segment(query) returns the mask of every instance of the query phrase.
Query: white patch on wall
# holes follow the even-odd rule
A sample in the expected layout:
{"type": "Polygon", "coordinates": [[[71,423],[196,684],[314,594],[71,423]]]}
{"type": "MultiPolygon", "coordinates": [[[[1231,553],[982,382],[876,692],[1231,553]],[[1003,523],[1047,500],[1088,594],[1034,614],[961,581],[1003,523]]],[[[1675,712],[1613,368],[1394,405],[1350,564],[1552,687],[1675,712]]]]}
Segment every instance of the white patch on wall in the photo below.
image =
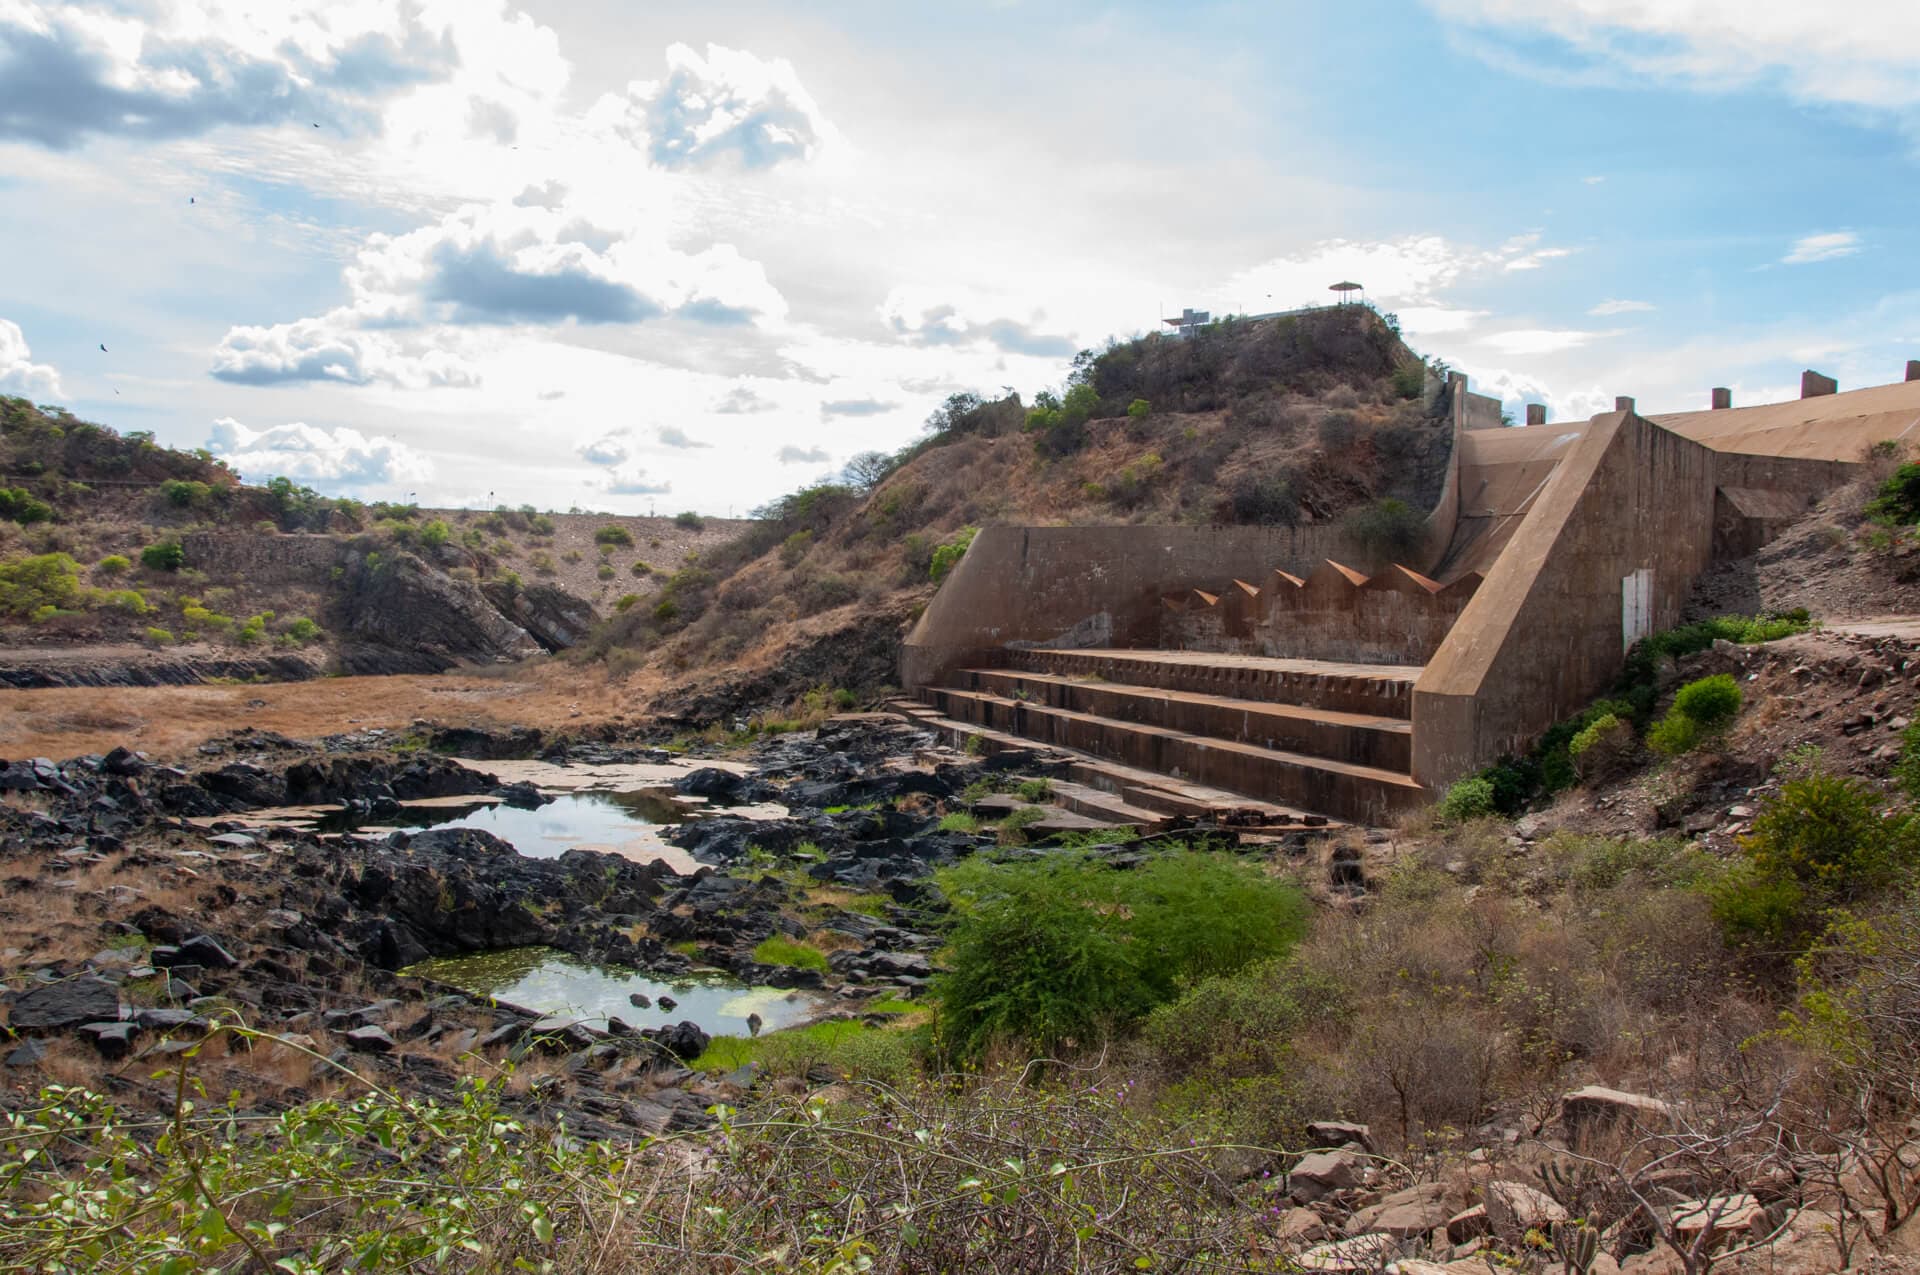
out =
{"type": "Polygon", "coordinates": [[[1622,617],[1623,651],[1629,649],[1639,640],[1651,634],[1653,626],[1653,569],[1642,568],[1622,578],[1622,617]]]}

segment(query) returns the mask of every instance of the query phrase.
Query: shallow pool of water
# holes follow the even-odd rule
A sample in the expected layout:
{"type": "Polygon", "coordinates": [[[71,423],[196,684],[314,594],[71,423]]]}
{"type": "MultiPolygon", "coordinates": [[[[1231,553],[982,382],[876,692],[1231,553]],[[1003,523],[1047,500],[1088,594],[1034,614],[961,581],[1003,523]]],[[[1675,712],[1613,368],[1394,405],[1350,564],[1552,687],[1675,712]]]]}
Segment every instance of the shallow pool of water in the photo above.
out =
{"type": "MultiPolygon", "coordinates": [[[[583,791],[557,795],[552,802],[532,811],[494,803],[405,807],[401,813],[362,821],[384,827],[401,827],[417,830],[432,828],[468,828],[486,831],[513,844],[522,855],[551,859],[576,846],[618,846],[644,836],[650,828],[683,821],[687,812],[662,793],[583,791]]],[[[348,832],[356,826],[340,812],[319,819],[320,832],[348,832]]]]}
{"type": "Polygon", "coordinates": [[[825,1003],[816,993],[746,986],[719,972],[666,981],[623,970],[592,965],[548,947],[525,947],[463,957],[436,958],[407,968],[403,973],[427,977],[478,995],[485,995],[544,1014],[566,1015],[603,1028],[608,1016],[617,1016],[633,1026],[647,1028],[691,1020],[711,1034],[747,1035],[747,1015],[758,1013],[766,1030],[795,1025],[813,1016],[825,1003]],[[637,992],[656,1002],[663,993],[678,1002],[673,1010],[633,1007],[628,997],[637,992]]]}

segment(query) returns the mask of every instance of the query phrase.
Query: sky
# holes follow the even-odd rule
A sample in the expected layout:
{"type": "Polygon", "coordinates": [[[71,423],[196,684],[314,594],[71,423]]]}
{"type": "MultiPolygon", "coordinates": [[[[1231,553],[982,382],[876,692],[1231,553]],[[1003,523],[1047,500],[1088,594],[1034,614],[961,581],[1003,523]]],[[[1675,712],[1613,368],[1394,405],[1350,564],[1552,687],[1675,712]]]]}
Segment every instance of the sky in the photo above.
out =
{"type": "Polygon", "coordinates": [[[1920,4],[1855,0],[1840,9],[1781,0],[1396,0],[1097,3],[1068,0],[649,4],[628,0],[0,0],[0,390],[223,457],[252,482],[282,473],[326,492],[437,505],[738,514],[829,473],[859,451],[902,447],[948,394],[1058,387],[1075,352],[1150,331],[1184,307],[1254,313],[1329,300],[1327,284],[1352,278],[1423,353],[1470,373],[1476,389],[1581,418],[1632,394],[1643,412],[1702,408],[1718,384],[1740,405],[1793,397],[1805,366],[1837,376],[1844,388],[1896,380],[1920,344],[1920,4]]]}

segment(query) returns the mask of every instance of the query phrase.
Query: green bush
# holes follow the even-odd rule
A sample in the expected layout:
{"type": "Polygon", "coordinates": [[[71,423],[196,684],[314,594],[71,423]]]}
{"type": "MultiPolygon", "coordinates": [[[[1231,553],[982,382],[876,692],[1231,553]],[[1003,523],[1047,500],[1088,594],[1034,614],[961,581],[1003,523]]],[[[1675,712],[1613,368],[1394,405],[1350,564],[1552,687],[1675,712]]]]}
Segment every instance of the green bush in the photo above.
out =
{"type": "Polygon", "coordinates": [[[685,511],[676,515],[673,520],[676,526],[697,532],[704,529],[705,519],[693,511],[685,511]]]}
{"type": "Polygon", "coordinates": [[[1591,783],[1604,779],[1622,767],[1633,753],[1634,737],[1631,723],[1610,710],[1600,714],[1575,733],[1567,745],[1567,757],[1581,779],[1591,783]]]}
{"type": "Polygon", "coordinates": [[[1457,823],[1496,814],[1495,790],[1493,782],[1483,774],[1460,780],[1451,785],[1439,804],[1439,814],[1446,822],[1457,823]]]}
{"type": "Polygon", "coordinates": [[[73,608],[82,599],[77,565],[71,557],[62,553],[52,553],[0,562],[0,615],[31,618],[49,608],[55,611],[73,608]]]}
{"type": "Polygon", "coordinates": [[[118,610],[137,616],[150,614],[155,609],[139,590],[123,589],[119,590],[100,591],[90,598],[92,605],[102,608],[118,610]]]}
{"type": "Polygon", "coordinates": [[[1409,557],[1421,546],[1426,534],[1426,519],[1401,500],[1384,497],[1347,515],[1344,525],[1349,535],[1376,563],[1390,563],[1409,557]]]}
{"type": "Polygon", "coordinates": [[[1716,915],[1730,935],[1779,940],[1809,935],[1824,909],[1851,905],[1911,882],[1920,846],[1920,833],[1911,814],[1884,815],[1880,795],[1854,778],[1817,773],[1783,783],[1779,793],[1766,801],[1749,834],[1740,840],[1745,862],[1711,887],[1716,915]]]}
{"type": "Polygon", "coordinates": [[[1135,421],[1146,419],[1151,413],[1151,405],[1145,398],[1136,398],[1129,403],[1127,410],[1127,416],[1135,421]]]}
{"type": "Polygon", "coordinates": [[[614,568],[610,564],[602,562],[596,569],[596,577],[601,580],[606,581],[615,578],[616,573],[614,568]]]}
{"type": "Polygon", "coordinates": [[[142,566],[150,570],[171,572],[179,570],[185,563],[186,558],[184,548],[178,540],[167,539],[142,548],[140,558],[142,566]]]}
{"type": "Polygon", "coordinates": [[[557,567],[551,555],[544,551],[533,553],[529,560],[529,566],[537,575],[546,576],[551,576],[557,573],[557,567]]]}
{"type": "Polygon", "coordinates": [[[1911,800],[1920,801],[1920,720],[1916,720],[1903,730],[1901,740],[1901,751],[1894,768],[1894,775],[1903,790],[1911,800]]]}
{"type": "Polygon", "coordinates": [[[1667,716],[1650,730],[1647,737],[1648,746],[1667,756],[1680,756],[1693,750],[1712,737],[1736,717],[1742,704],[1742,691],[1730,674],[1719,674],[1693,681],[1680,689],[1667,716]]]}
{"type": "Polygon", "coordinates": [[[95,565],[94,570],[100,574],[110,576],[115,576],[123,574],[131,568],[131,562],[126,556],[116,554],[103,557],[95,565]]]}
{"type": "Polygon", "coordinates": [[[1742,693],[1738,684],[1730,674],[1717,674],[1688,683],[1677,692],[1673,709],[1709,730],[1726,725],[1736,717],[1742,705],[1742,693]]]}
{"type": "Polygon", "coordinates": [[[630,610],[642,600],[641,595],[634,593],[627,593],[615,601],[615,612],[623,614],[630,610]]]}
{"type": "Polygon", "coordinates": [[[1042,860],[1003,864],[975,858],[937,874],[940,886],[954,905],[948,972],[937,977],[936,1044],[955,1059],[977,1058],[993,1041],[1006,1040],[1036,1051],[1094,1043],[1102,1032],[1125,1027],[1205,978],[1234,972],[1254,961],[1284,954],[1304,932],[1307,908],[1297,889],[1227,855],[1176,850],[1156,855],[1132,870],[1119,871],[1083,854],[1063,853],[1042,860]]]}
{"type": "Polygon", "coordinates": [[[1023,801],[1034,803],[1046,802],[1052,795],[1052,787],[1050,781],[1044,778],[1037,778],[1020,782],[1015,789],[1015,794],[1023,801]]]}
{"type": "Polygon", "coordinates": [[[443,519],[434,519],[429,521],[419,529],[418,537],[421,544],[430,548],[437,548],[447,544],[451,537],[451,529],[443,519]]]}
{"type": "Polygon", "coordinates": [[[1920,464],[1908,463],[1900,466],[1884,482],[1874,497],[1865,507],[1864,513],[1877,521],[1902,525],[1910,525],[1920,521],[1920,464]]]}
{"type": "Polygon", "coordinates": [[[970,526],[959,530],[933,551],[929,568],[929,576],[936,583],[942,582],[964,555],[978,533],[979,528],[970,526]]]}
{"type": "Polygon", "coordinates": [[[973,834],[980,830],[980,821],[975,815],[964,811],[956,811],[948,814],[941,819],[937,827],[937,831],[944,832],[973,834]]]}
{"type": "Polygon", "coordinates": [[[0,519],[9,520],[25,526],[52,520],[53,510],[50,504],[35,497],[23,488],[0,488],[0,519]]]}
{"type": "Polygon", "coordinates": [[[630,574],[636,577],[644,578],[654,573],[650,564],[642,560],[635,560],[629,567],[630,574]]]}
{"type": "Polygon", "coordinates": [[[169,630],[163,628],[150,626],[145,629],[145,637],[148,642],[157,646],[169,645],[175,642],[175,635],[169,630]]]}
{"type": "Polygon", "coordinates": [[[760,964],[812,969],[825,972],[828,966],[824,953],[812,945],[775,935],[759,943],[753,951],[753,959],[760,964]]]}
{"type": "Polygon", "coordinates": [[[781,544],[780,557],[782,564],[788,567],[793,567],[802,559],[811,547],[815,537],[811,530],[803,529],[790,534],[781,544]]]}
{"type": "Polygon", "coordinates": [[[601,546],[630,548],[634,546],[634,538],[624,526],[609,524],[596,529],[593,538],[596,544],[601,546]]]}
{"type": "Polygon", "coordinates": [[[309,644],[325,635],[319,625],[312,620],[304,617],[297,617],[288,624],[284,636],[296,643],[302,645],[309,644]]]}
{"type": "Polygon", "coordinates": [[[166,503],[176,508],[196,508],[205,504],[211,496],[212,488],[205,482],[175,479],[164,481],[159,488],[166,503]]]}
{"type": "Polygon", "coordinates": [[[1427,377],[1427,365],[1422,361],[1409,361],[1397,365],[1390,376],[1396,396],[1402,399],[1409,400],[1420,398],[1423,394],[1427,377]]]}

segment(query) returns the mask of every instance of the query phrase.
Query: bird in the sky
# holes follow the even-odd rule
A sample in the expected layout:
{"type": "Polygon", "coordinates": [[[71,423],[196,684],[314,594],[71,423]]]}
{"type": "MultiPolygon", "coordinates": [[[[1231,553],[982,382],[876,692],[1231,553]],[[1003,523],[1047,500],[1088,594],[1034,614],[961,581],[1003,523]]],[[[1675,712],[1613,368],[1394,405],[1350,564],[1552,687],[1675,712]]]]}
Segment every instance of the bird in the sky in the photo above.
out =
{"type": "Polygon", "coordinates": [[[99,346],[99,349],[103,352],[109,352],[107,347],[102,342],[99,346]]]}
{"type": "Polygon", "coordinates": [[[189,201],[191,205],[196,203],[196,198],[191,196],[189,201]]]}
{"type": "Polygon", "coordinates": [[[322,126],[316,122],[312,124],[312,128],[318,129],[322,126]]]}

